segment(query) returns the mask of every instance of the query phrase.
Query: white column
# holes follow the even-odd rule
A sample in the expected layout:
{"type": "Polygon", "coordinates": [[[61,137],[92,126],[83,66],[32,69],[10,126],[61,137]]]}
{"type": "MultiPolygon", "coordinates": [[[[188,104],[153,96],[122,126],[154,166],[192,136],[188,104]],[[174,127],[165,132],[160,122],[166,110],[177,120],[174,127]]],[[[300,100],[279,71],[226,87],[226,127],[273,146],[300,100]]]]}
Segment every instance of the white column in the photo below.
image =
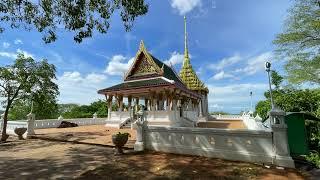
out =
{"type": "Polygon", "coordinates": [[[203,117],[202,108],[202,103],[203,105],[202,100],[202,98],[199,102],[199,117],[203,117]]]}

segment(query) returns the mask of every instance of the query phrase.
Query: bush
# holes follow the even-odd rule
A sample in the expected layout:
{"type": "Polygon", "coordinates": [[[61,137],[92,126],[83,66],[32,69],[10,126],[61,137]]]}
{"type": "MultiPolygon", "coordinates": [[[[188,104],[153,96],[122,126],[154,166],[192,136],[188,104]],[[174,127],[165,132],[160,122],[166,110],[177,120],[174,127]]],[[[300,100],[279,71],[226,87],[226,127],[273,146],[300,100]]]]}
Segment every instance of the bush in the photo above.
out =
{"type": "Polygon", "coordinates": [[[305,156],[307,161],[308,161],[313,164],[318,168],[320,168],[320,156],[319,152],[315,151],[314,152],[310,152],[310,154],[306,156],[305,156]]]}

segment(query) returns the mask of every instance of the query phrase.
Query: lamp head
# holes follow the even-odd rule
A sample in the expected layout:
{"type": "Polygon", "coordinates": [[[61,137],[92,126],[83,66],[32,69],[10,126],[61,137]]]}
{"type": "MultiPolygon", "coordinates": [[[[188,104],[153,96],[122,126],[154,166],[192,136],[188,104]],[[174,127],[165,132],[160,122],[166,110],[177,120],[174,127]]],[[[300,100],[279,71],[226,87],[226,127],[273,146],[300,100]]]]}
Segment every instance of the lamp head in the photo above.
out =
{"type": "Polygon", "coordinates": [[[269,72],[271,67],[271,63],[269,62],[265,62],[265,69],[268,73],[269,72]]]}

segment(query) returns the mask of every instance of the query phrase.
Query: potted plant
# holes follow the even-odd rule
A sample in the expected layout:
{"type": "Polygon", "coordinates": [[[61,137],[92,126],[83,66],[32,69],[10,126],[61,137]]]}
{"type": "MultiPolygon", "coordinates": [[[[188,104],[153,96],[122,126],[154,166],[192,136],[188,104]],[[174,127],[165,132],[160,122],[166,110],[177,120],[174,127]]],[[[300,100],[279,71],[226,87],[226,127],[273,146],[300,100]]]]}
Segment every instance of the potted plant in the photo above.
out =
{"type": "Polygon", "coordinates": [[[123,150],[122,148],[127,142],[129,137],[131,137],[129,133],[123,133],[119,132],[116,134],[112,135],[112,141],[115,146],[117,151],[116,150],[116,154],[123,154],[123,150]]]}
{"type": "Polygon", "coordinates": [[[14,131],[18,136],[19,140],[23,140],[24,138],[23,139],[23,135],[27,130],[27,128],[15,128],[14,131]]]}

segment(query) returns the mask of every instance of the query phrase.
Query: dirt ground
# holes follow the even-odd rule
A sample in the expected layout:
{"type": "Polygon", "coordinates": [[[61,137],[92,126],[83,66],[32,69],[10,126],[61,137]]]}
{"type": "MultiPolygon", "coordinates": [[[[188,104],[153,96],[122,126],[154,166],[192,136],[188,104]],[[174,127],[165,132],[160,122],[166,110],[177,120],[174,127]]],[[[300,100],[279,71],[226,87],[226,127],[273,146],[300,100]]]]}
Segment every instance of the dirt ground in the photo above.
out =
{"type": "Polygon", "coordinates": [[[218,159],[170,154],[153,152],[136,153],[131,150],[126,150],[124,155],[118,156],[114,154],[114,149],[112,148],[94,145],[65,142],[49,141],[36,139],[22,140],[19,141],[11,137],[11,142],[0,144],[0,175],[1,179],[100,179],[296,179],[304,179],[305,177],[295,170],[291,169],[280,170],[273,168],[269,169],[261,166],[248,163],[227,161],[218,159]]]}
{"type": "Polygon", "coordinates": [[[130,147],[132,148],[136,138],[136,132],[135,130],[127,129],[121,129],[106,127],[103,125],[91,125],[89,126],[82,126],[71,128],[56,128],[40,129],[36,129],[35,132],[37,137],[44,139],[53,139],[65,141],[70,141],[77,142],[94,144],[103,145],[108,145],[113,146],[112,139],[112,135],[117,133],[120,132],[128,132],[131,136],[128,141],[128,142],[125,147],[130,147]]]}

